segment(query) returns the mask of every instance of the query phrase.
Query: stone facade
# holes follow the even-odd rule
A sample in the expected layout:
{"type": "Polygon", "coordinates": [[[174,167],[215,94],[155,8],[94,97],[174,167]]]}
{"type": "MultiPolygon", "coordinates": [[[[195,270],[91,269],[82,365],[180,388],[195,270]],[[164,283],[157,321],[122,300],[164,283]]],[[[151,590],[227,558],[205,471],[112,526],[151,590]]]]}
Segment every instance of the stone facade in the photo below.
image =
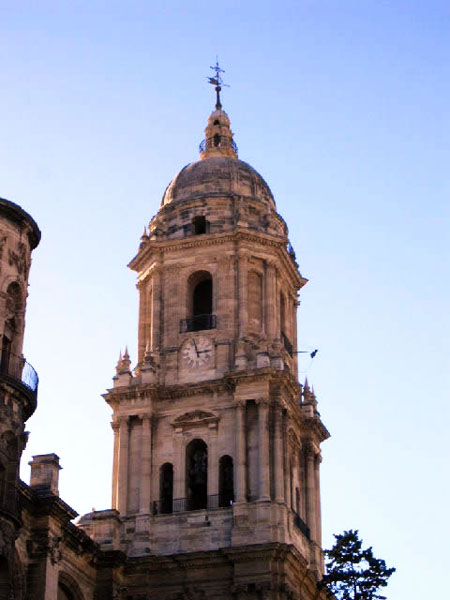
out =
{"type": "MultiPolygon", "coordinates": [[[[30,487],[21,482],[13,486],[21,500],[13,519],[1,516],[0,529],[10,531],[4,553],[4,588],[16,599],[98,600],[269,599],[323,600],[328,595],[317,585],[323,573],[320,503],[320,444],[329,436],[320,419],[313,390],[298,383],[296,314],[299,292],[306,281],[301,275],[288,239],[287,226],[278,213],[268,184],[250,165],[238,159],[229,119],[219,104],[208,120],[199,161],[185,167],[166,188],[160,209],[143,233],[138,253],[129,265],[137,274],[140,301],[137,364],[133,370],[128,351],[119,357],[112,388],[103,396],[113,411],[114,454],[111,509],[89,513],[73,524],[76,513],[60,499],[58,490],[59,458],[54,454],[33,457],[30,487]]],[[[9,233],[0,251],[7,251],[9,269],[15,271],[8,281],[2,261],[0,311],[3,317],[3,338],[8,336],[13,312],[18,336],[13,350],[20,355],[23,333],[25,292],[30,252],[39,240],[38,229],[28,215],[27,245],[9,233]]],[[[24,441],[24,423],[36,405],[20,398],[22,409],[8,436],[16,442],[14,482],[24,441]]],[[[6,400],[1,408],[7,416],[6,400]]]]}

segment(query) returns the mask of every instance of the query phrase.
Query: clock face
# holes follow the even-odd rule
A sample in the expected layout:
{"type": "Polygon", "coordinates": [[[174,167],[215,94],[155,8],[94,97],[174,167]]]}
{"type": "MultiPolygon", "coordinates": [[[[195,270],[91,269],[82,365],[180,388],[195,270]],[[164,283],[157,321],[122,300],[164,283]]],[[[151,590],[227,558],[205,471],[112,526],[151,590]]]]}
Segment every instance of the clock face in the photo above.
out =
{"type": "Polygon", "coordinates": [[[198,336],[185,341],[182,347],[181,353],[184,364],[190,368],[207,368],[212,366],[213,352],[213,343],[208,337],[198,336]]]}

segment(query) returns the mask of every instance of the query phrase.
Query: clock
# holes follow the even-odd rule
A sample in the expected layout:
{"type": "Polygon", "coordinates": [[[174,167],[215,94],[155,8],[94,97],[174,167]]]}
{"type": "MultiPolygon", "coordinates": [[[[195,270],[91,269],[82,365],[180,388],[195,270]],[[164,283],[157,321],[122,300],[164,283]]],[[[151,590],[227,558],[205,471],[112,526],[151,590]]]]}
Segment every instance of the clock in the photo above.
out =
{"type": "Polygon", "coordinates": [[[184,342],[181,349],[181,354],[183,362],[188,368],[209,368],[212,364],[214,346],[212,340],[203,336],[199,336],[188,339],[184,342]]]}

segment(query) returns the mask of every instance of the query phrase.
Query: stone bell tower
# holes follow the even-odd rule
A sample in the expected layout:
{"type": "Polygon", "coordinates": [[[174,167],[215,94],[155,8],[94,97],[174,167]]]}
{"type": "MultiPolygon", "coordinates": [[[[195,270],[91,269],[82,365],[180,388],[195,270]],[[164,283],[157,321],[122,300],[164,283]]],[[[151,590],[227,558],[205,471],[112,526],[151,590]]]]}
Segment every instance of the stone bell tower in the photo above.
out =
{"type": "Polygon", "coordinates": [[[113,411],[114,449],[112,504],[117,513],[107,510],[101,525],[84,521],[85,530],[104,545],[113,542],[130,558],[124,583],[130,598],[297,598],[302,600],[326,597],[316,586],[323,571],[319,483],[320,443],[329,436],[318,415],[314,393],[297,382],[297,338],[296,315],[299,291],[305,284],[290,246],[286,224],[278,213],[269,186],[251,166],[239,159],[228,117],[220,103],[220,70],[216,75],[217,104],[208,121],[198,160],[182,169],[166,189],[159,210],[143,233],[138,253],[129,266],[137,273],[140,302],[137,368],[132,370],[128,351],[120,357],[113,387],[104,396],[113,411]]]}
{"type": "Polygon", "coordinates": [[[19,206],[5,199],[0,199],[0,396],[0,598],[10,598],[14,588],[14,544],[20,524],[17,502],[17,486],[20,458],[26,443],[25,421],[35,412],[37,398],[38,376],[22,354],[29,269],[31,264],[31,252],[39,243],[41,234],[34,220],[19,206]]]}

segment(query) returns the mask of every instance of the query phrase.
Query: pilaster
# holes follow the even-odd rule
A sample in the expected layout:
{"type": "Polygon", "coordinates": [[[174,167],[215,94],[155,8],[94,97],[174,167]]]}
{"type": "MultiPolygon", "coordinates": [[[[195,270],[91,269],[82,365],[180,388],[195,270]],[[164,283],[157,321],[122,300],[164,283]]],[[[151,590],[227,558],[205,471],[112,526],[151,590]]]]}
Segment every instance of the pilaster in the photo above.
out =
{"type": "Polygon", "coordinates": [[[121,515],[125,515],[127,511],[128,490],[129,444],[129,429],[130,421],[128,416],[124,416],[119,419],[120,428],[119,433],[119,457],[118,480],[118,497],[117,508],[121,515]]]}

